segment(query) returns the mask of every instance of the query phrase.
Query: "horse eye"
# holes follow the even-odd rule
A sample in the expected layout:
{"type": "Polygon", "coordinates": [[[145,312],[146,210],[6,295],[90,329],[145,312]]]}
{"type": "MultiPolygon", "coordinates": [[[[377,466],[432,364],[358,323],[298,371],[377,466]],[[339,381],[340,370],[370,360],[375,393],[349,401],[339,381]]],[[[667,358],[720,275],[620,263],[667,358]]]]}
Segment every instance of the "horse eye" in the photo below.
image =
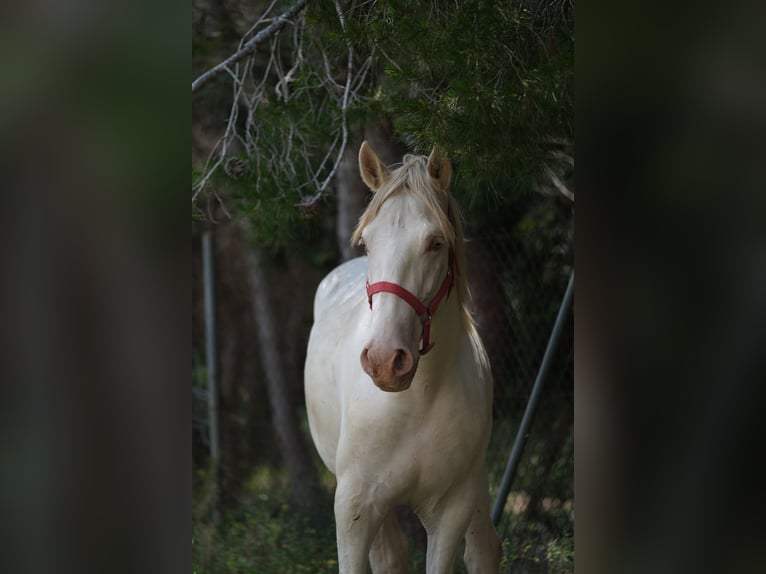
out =
{"type": "Polygon", "coordinates": [[[368,250],[366,245],[364,241],[362,240],[361,240],[358,242],[359,248],[360,246],[366,256],[367,253],[368,255],[368,250]]]}
{"type": "Polygon", "coordinates": [[[437,239],[432,241],[429,247],[429,250],[435,252],[440,250],[443,246],[443,242],[437,239]]]}

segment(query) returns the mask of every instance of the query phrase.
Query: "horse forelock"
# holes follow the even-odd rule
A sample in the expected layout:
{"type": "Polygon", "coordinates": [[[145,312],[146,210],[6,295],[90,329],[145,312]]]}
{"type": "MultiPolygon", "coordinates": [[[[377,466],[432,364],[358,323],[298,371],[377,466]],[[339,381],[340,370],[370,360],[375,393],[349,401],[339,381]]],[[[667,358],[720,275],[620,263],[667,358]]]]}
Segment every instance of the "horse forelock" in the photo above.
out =
{"type": "Polygon", "coordinates": [[[477,333],[475,323],[470,310],[470,296],[465,275],[466,266],[465,255],[465,244],[461,214],[453,197],[446,191],[440,191],[435,187],[427,169],[427,156],[407,154],[403,158],[402,163],[391,167],[390,179],[374,193],[351,238],[352,245],[357,245],[363,231],[377,216],[384,203],[396,194],[412,194],[424,203],[428,211],[436,220],[454,255],[456,287],[461,318],[464,329],[468,332],[480,356],[482,362],[486,361],[485,352],[477,333]]]}

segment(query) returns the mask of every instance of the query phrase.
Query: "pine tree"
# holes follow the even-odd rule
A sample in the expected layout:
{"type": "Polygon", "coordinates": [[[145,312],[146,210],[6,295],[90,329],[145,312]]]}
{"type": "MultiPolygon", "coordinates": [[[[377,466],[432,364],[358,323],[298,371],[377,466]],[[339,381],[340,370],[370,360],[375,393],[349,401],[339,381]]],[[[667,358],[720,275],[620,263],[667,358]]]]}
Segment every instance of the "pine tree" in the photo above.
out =
{"type": "MultiPolygon", "coordinates": [[[[413,151],[425,153],[437,142],[459,168],[454,191],[474,202],[503,202],[548,185],[569,194],[563,182],[573,171],[573,5],[569,2],[533,3],[469,0],[454,2],[400,1],[387,2],[313,3],[293,2],[263,15],[272,18],[243,35],[240,48],[263,36],[250,53],[221,74],[215,90],[233,90],[225,132],[208,166],[192,178],[196,204],[214,187],[226,190],[225,206],[249,217],[260,240],[281,242],[292,234],[303,216],[313,217],[334,189],[334,181],[352,133],[380,120],[392,121],[397,136],[413,151]]],[[[199,93],[214,88],[192,86],[199,93]]]]}

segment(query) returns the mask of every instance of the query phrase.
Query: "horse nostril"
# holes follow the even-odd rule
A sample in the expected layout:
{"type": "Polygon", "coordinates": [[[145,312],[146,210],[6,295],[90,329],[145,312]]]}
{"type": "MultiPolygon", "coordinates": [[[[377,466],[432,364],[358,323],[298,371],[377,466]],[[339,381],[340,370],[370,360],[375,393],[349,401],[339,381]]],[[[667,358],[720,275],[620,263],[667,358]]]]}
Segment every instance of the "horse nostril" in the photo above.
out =
{"type": "Polygon", "coordinates": [[[412,355],[407,351],[403,349],[398,349],[396,352],[393,363],[393,372],[394,376],[400,376],[408,373],[412,370],[413,362],[412,355]]]}
{"type": "Polygon", "coordinates": [[[364,348],[360,356],[360,362],[363,369],[366,373],[372,376],[372,370],[370,362],[368,356],[368,348],[364,348]]]}

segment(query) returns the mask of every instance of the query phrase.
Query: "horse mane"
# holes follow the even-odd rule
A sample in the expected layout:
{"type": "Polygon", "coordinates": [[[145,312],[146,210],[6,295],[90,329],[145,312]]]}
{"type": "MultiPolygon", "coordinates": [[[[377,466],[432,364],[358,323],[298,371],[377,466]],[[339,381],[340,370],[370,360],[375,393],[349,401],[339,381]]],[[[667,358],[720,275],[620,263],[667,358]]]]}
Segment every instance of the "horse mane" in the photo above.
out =
{"type": "Polygon", "coordinates": [[[391,197],[399,193],[410,193],[422,200],[430,214],[435,218],[454,256],[454,267],[456,289],[462,326],[469,336],[477,353],[477,357],[484,368],[489,369],[489,361],[484,347],[479,336],[471,310],[471,297],[466,280],[465,243],[462,216],[455,200],[449,192],[436,189],[427,170],[427,156],[407,154],[403,158],[402,163],[390,166],[390,177],[373,195],[368,207],[361,216],[351,238],[351,244],[356,245],[359,241],[363,230],[378,214],[383,204],[391,197]],[[446,196],[446,207],[443,200],[446,196]]]}

